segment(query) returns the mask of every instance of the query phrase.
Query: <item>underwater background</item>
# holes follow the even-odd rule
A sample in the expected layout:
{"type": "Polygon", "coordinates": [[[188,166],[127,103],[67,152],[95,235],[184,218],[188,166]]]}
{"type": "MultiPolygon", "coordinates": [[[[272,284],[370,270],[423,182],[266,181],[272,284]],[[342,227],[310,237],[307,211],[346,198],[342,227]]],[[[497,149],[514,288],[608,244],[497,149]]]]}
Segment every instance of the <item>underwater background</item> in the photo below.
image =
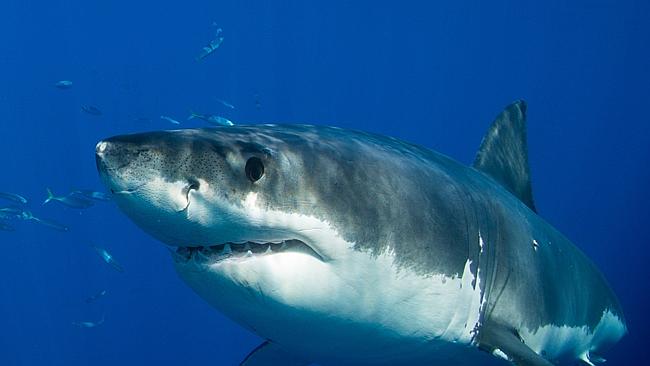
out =
{"type": "MultiPolygon", "coordinates": [[[[0,191],[23,195],[33,216],[69,227],[68,232],[30,220],[10,220],[0,236],[0,365],[235,365],[262,341],[214,310],[176,277],[168,250],[140,230],[111,203],[97,202],[91,208],[75,209],[53,202],[43,205],[48,187],[59,196],[78,189],[103,190],[94,165],[95,143],[106,136],[139,131],[207,126],[203,120],[187,120],[190,111],[216,114],[237,123],[304,123],[333,125],[395,136],[439,151],[469,165],[492,119],[510,102],[522,98],[528,102],[528,137],[534,196],[539,213],[580,247],[600,268],[620,298],[630,333],[607,354],[608,365],[644,364],[648,359],[650,228],[648,206],[650,195],[650,2],[644,1],[279,1],[1,1],[0,10],[0,191]],[[123,273],[105,264],[92,247],[106,248],[124,268],[123,273]],[[200,50],[216,37],[224,37],[214,52],[199,60],[200,50]],[[89,329],[78,322],[97,322],[106,321],[89,329]],[[177,126],[161,115],[181,122],[177,126]]],[[[0,198],[0,208],[15,204],[0,198]]]]}

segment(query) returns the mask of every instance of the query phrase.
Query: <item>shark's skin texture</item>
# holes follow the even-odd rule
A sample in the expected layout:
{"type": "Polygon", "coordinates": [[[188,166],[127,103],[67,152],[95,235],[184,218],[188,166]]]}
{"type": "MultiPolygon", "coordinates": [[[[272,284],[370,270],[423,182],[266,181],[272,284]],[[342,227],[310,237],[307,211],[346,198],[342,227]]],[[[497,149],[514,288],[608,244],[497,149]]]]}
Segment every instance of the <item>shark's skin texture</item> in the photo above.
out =
{"type": "Polygon", "coordinates": [[[393,138],[331,127],[298,125],[257,125],[155,132],[113,137],[97,144],[97,164],[100,175],[121,209],[143,229],[172,248],[219,246],[218,252],[180,249],[172,256],[179,275],[201,296],[227,315],[269,341],[251,354],[243,364],[257,366],[285,360],[286,365],[306,365],[313,361],[323,365],[475,364],[504,358],[519,365],[548,365],[552,363],[593,362],[626,332],[625,320],[617,299],[596,267],[584,254],[533,210],[525,151],[514,178],[490,165],[490,154],[499,140],[499,128],[524,128],[525,105],[521,102],[509,106],[484,142],[476,168],[465,166],[439,153],[393,138]],[[222,244],[230,242],[278,242],[291,239],[300,240],[314,252],[272,252],[268,245],[259,247],[269,252],[229,257],[222,244]],[[264,165],[262,177],[254,182],[246,173],[252,157],[264,165]],[[508,118],[522,122],[509,125],[508,118]]]}

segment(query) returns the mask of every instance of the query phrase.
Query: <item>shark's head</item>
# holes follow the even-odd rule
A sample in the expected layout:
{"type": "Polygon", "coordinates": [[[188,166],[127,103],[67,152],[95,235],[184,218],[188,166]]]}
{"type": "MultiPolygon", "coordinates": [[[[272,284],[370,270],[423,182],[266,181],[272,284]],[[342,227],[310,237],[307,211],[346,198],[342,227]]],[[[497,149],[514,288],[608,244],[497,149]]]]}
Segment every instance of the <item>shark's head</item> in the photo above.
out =
{"type": "MultiPolygon", "coordinates": [[[[229,243],[279,243],[303,236],[290,230],[291,222],[274,222],[278,217],[269,217],[266,211],[272,203],[287,205],[300,185],[298,169],[262,137],[236,133],[181,130],[119,136],[99,142],[96,148],[97,167],[104,182],[120,207],[133,221],[150,234],[169,246],[191,248],[208,247],[229,243]]],[[[252,247],[257,252],[260,247],[252,247]]]]}
{"type": "MultiPolygon", "coordinates": [[[[454,220],[461,214],[444,205],[446,195],[455,193],[443,174],[419,168],[429,162],[411,158],[417,148],[392,139],[328,128],[265,125],[157,132],[112,137],[96,144],[96,161],[101,177],[121,209],[140,227],[170,247],[178,273],[195,291],[225,313],[264,337],[289,344],[301,344],[301,350],[315,350],[324,337],[332,347],[348,347],[361,338],[383,337],[379,344],[397,336],[434,337],[468,338],[468,329],[448,329],[457,312],[459,280],[472,281],[466,250],[436,250],[454,244],[456,234],[446,220],[454,220]],[[436,213],[424,212],[432,197],[440,197],[442,203],[436,213]],[[436,188],[437,196],[426,191],[425,181],[436,188]],[[403,316],[390,315],[398,306],[403,316]],[[377,326],[391,330],[378,335],[377,326]],[[433,240],[437,230],[444,234],[433,240]],[[431,226],[426,220],[438,220],[431,226]],[[314,331],[306,338],[306,330],[314,331]],[[343,330],[349,337],[339,336],[343,330]]],[[[474,326],[465,308],[465,328],[474,326]]],[[[446,164],[446,158],[431,156],[446,164]]]]}

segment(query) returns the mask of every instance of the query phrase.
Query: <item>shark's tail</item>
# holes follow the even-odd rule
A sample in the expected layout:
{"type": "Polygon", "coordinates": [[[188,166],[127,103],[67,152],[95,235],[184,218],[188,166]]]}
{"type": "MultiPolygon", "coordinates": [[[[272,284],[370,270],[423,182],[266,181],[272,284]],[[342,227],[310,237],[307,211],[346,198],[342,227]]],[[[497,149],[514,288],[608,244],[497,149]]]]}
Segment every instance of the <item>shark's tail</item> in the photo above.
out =
{"type": "Polygon", "coordinates": [[[47,204],[47,203],[56,198],[50,189],[51,188],[46,188],[47,192],[47,197],[43,203],[43,205],[47,204]]]}
{"type": "Polygon", "coordinates": [[[199,117],[195,112],[191,111],[190,110],[190,115],[187,119],[188,121],[191,120],[195,119],[199,117]]]}

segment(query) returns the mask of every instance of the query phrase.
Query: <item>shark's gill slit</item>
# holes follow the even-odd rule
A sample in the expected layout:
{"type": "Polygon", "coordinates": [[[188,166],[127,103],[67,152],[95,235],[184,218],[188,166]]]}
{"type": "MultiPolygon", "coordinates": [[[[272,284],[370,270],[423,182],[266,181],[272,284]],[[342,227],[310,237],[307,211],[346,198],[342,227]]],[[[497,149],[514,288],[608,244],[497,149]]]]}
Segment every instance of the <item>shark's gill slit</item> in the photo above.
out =
{"type": "Polygon", "coordinates": [[[114,190],[112,187],[110,190],[111,194],[116,195],[127,195],[135,193],[139,190],[145,185],[143,184],[142,184],[135,187],[122,190],[114,190]]]}

